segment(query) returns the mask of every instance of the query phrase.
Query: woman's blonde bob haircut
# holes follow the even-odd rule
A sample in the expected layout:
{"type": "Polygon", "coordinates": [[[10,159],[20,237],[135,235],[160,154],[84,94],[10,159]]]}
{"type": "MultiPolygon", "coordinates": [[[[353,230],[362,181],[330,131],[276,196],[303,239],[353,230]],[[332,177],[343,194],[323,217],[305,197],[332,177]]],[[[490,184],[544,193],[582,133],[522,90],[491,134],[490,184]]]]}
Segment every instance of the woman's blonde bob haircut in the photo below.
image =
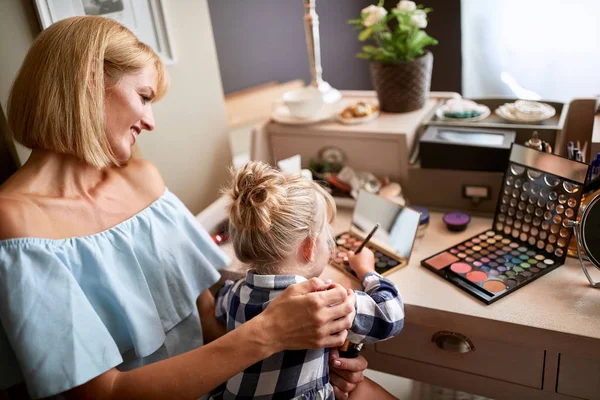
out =
{"type": "Polygon", "coordinates": [[[159,57],[150,47],[143,43],[128,29],[114,20],[102,17],[86,16],[65,19],[55,23],[42,32],[32,45],[14,82],[8,102],[8,124],[13,138],[26,147],[73,155],[96,167],[120,165],[110,147],[104,122],[104,106],[105,88],[118,83],[122,76],[137,72],[150,64],[156,66],[158,79],[155,101],[163,96],[169,86],[165,68],[159,57]]]}

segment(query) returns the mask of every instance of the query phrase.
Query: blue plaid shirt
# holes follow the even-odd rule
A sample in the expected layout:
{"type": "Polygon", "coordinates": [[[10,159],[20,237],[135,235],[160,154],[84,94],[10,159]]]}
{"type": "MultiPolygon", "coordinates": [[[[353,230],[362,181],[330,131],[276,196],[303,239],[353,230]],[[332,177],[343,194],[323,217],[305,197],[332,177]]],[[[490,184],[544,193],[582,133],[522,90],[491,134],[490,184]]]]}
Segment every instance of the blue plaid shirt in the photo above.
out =
{"type": "MultiPolygon", "coordinates": [[[[224,400],[235,399],[334,399],[333,391],[329,382],[328,367],[329,349],[283,351],[255,364],[230,379],[211,398],[224,400]]],[[[366,275],[362,283],[365,292],[356,291],[356,314],[352,327],[348,332],[348,340],[354,343],[372,343],[390,338],[396,335],[402,330],[404,322],[404,306],[398,290],[392,282],[373,272],[366,275]]],[[[215,312],[217,319],[226,324],[229,332],[264,311],[267,305],[289,286],[307,280],[303,277],[292,275],[259,275],[249,271],[246,278],[235,282],[227,281],[217,294],[215,301],[215,312]]]]}

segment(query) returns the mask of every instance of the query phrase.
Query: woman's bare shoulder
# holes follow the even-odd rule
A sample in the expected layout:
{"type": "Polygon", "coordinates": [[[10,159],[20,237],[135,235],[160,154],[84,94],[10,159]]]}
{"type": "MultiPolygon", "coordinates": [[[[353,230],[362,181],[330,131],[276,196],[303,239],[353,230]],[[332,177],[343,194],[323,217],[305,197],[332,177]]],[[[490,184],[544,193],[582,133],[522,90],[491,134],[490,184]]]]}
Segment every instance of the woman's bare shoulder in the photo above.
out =
{"type": "Polygon", "coordinates": [[[46,219],[45,215],[40,209],[37,204],[26,197],[18,194],[10,193],[0,192],[0,240],[22,237],[26,237],[38,232],[43,231],[46,219]]]}
{"type": "Polygon", "coordinates": [[[151,198],[158,198],[165,192],[165,183],[157,167],[150,161],[143,159],[136,159],[129,162],[126,167],[122,168],[121,174],[130,184],[138,190],[144,190],[151,198]]]}

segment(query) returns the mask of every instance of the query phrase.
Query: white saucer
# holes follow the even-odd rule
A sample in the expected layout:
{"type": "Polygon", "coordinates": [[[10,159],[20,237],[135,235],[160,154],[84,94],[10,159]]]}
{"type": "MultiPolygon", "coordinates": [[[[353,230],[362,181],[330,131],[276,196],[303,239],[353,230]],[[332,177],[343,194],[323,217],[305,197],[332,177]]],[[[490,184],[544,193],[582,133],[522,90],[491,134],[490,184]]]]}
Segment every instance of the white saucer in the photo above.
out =
{"type": "Polygon", "coordinates": [[[436,111],[436,116],[441,120],[449,121],[472,122],[479,121],[484,119],[488,117],[491,113],[490,108],[484,105],[478,104],[482,111],[479,115],[475,117],[465,118],[456,118],[448,117],[444,115],[444,106],[439,107],[436,111]]]}
{"type": "Polygon", "coordinates": [[[308,118],[299,118],[291,115],[288,108],[282,105],[275,107],[271,115],[272,120],[279,123],[293,125],[303,125],[312,124],[331,119],[338,109],[338,104],[327,104],[315,115],[308,118]]]}
{"type": "Polygon", "coordinates": [[[363,117],[347,118],[343,118],[341,115],[342,112],[337,112],[335,115],[337,121],[343,124],[351,125],[365,123],[371,121],[375,119],[379,116],[380,112],[379,110],[378,110],[367,116],[363,117]]]}
{"type": "Polygon", "coordinates": [[[550,118],[555,115],[556,111],[552,106],[542,103],[546,108],[546,113],[538,117],[532,117],[524,119],[516,117],[514,110],[514,103],[506,103],[500,106],[495,110],[495,114],[504,119],[511,122],[526,123],[536,123],[541,122],[550,118]]]}

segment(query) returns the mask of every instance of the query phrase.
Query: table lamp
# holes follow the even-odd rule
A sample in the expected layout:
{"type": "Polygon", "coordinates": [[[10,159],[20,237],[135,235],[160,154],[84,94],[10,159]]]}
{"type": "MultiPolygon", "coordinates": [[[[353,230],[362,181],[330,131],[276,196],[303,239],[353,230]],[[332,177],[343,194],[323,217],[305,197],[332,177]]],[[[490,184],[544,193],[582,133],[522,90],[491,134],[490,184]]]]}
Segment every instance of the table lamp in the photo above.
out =
{"type": "Polygon", "coordinates": [[[326,103],[336,103],[341,99],[341,95],[339,91],[334,88],[322,78],[322,72],[320,52],[319,25],[318,15],[315,10],[316,0],[304,0],[305,13],[304,18],[304,22],[307,46],[312,78],[310,85],[317,88],[321,92],[323,99],[326,103]]]}

